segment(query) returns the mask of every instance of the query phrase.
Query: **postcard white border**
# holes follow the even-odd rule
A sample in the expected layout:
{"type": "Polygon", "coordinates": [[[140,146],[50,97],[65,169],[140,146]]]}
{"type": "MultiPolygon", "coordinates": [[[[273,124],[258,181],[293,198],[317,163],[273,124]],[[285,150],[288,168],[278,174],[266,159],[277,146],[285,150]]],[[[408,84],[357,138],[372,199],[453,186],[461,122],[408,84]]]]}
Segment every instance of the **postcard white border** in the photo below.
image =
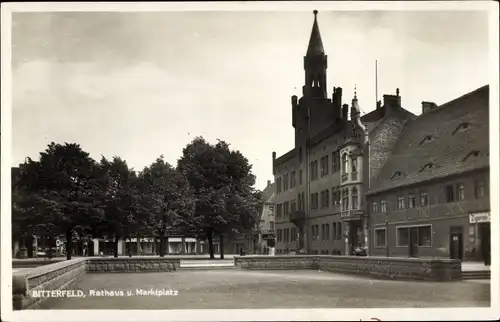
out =
{"type": "Polygon", "coordinates": [[[493,1],[429,1],[365,2],[361,1],[325,2],[226,2],[214,3],[202,2],[180,3],[118,3],[84,3],[2,3],[1,19],[1,63],[1,149],[1,271],[1,303],[2,320],[9,321],[139,321],[254,321],[289,320],[303,321],[307,320],[326,321],[342,320],[369,321],[373,318],[378,318],[384,321],[423,320],[495,320],[500,317],[499,278],[499,198],[491,198],[491,235],[495,237],[491,241],[492,258],[491,273],[491,308],[409,309],[263,309],[241,310],[83,310],[12,311],[11,275],[12,277],[11,230],[11,186],[10,182],[11,162],[10,156],[11,144],[11,12],[67,11],[120,11],[124,12],[151,11],[308,11],[312,10],[359,11],[375,10],[394,11],[456,11],[479,10],[489,11],[490,33],[490,131],[490,187],[492,196],[499,196],[499,144],[498,140],[499,128],[499,72],[499,14],[498,5],[493,1]]]}

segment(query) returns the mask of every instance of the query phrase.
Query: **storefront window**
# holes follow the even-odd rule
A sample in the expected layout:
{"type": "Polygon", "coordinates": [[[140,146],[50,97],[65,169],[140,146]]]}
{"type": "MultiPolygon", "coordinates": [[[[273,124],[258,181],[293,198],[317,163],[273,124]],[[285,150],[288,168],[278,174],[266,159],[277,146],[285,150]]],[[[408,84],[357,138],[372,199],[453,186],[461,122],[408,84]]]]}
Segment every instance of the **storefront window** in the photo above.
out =
{"type": "Polygon", "coordinates": [[[420,226],[422,227],[418,227],[418,246],[431,246],[432,242],[431,243],[432,237],[431,226],[420,226]]]}
{"type": "Polygon", "coordinates": [[[376,229],[375,232],[375,243],[376,247],[385,247],[386,245],[386,230],[384,229],[376,229]]]}
{"type": "Polygon", "coordinates": [[[409,234],[409,230],[406,226],[405,228],[397,228],[398,237],[397,242],[397,246],[408,246],[409,234]]]}

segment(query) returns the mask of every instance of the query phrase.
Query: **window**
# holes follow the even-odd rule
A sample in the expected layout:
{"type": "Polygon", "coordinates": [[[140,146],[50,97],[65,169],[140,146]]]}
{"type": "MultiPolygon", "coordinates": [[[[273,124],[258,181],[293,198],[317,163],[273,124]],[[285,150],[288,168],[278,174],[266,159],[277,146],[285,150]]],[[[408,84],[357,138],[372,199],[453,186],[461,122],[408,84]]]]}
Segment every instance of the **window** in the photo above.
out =
{"type": "Polygon", "coordinates": [[[408,246],[409,240],[410,230],[415,230],[417,239],[416,242],[417,246],[427,247],[432,245],[432,229],[430,225],[424,225],[426,226],[404,227],[397,227],[397,246],[403,247],[408,246]]]}
{"type": "Polygon", "coordinates": [[[312,194],[311,195],[311,210],[314,210],[318,209],[319,203],[318,197],[319,197],[318,193],[314,193],[312,194]]]}
{"type": "Polygon", "coordinates": [[[337,224],[337,239],[340,240],[342,239],[342,224],[343,223],[339,222],[337,224]]]}
{"type": "Polygon", "coordinates": [[[299,170],[299,185],[302,185],[303,183],[303,174],[302,170],[299,170]]]}
{"type": "Polygon", "coordinates": [[[299,163],[302,164],[302,147],[300,147],[299,150],[299,163]]]}
{"type": "Polygon", "coordinates": [[[425,137],[424,137],[422,141],[421,140],[420,145],[422,145],[430,142],[433,141],[433,137],[429,135],[425,137]]]}
{"type": "Polygon", "coordinates": [[[335,229],[337,229],[336,225],[337,227],[337,223],[333,223],[332,226],[332,240],[337,240],[337,230],[335,229]]]}
{"type": "Polygon", "coordinates": [[[352,196],[352,209],[358,209],[358,189],[355,187],[353,187],[351,192],[352,196]]]}
{"type": "Polygon", "coordinates": [[[421,226],[417,228],[418,230],[418,246],[431,246],[432,242],[432,237],[431,226],[421,226]]]}
{"type": "Polygon", "coordinates": [[[428,202],[427,193],[425,192],[421,192],[420,197],[420,205],[423,207],[427,206],[428,202]]]}
{"type": "Polygon", "coordinates": [[[305,210],[305,194],[303,191],[301,194],[302,203],[302,207],[301,210],[305,210]]]}
{"type": "Polygon", "coordinates": [[[340,155],[339,151],[336,151],[332,153],[332,173],[337,172],[339,171],[340,167],[340,155]]]}
{"type": "Polygon", "coordinates": [[[288,216],[289,214],[289,202],[284,202],[283,205],[283,213],[284,217],[288,216]]]}
{"type": "Polygon", "coordinates": [[[385,213],[387,212],[386,202],[385,200],[381,200],[380,203],[380,212],[385,213]]]}
{"type": "Polygon", "coordinates": [[[316,233],[315,226],[314,224],[312,227],[311,225],[311,234],[312,240],[315,240],[316,238],[315,231],[316,233]]]}
{"type": "Polygon", "coordinates": [[[321,177],[328,175],[329,171],[329,156],[327,155],[321,158],[321,177]]]}
{"type": "Polygon", "coordinates": [[[377,201],[373,201],[372,204],[372,213],[377,213],[378,211],[378,205],[377,201]]]}
{"type": "Polygon", "coordinates": [[[310,169],[310,173],[311,177],[310,180],[312,181],[317,179],[318,177],[318,163],[316,159],[315,161],[311,162],[310,169]]]}
{"type": "Polygon", "coordinates": [[[408,208],[415,208],[415,202],[416,200],[414,195],[409,195],[408,198],[408,208]]]}
{"type": "Polygon", "coordinates": [[[401,210],[405,208],[404,199],[404,197],[400,196],[398,196],[397,199],[397,210],[401,210]]]}
{"type": "Polygon", "coordinates": [[[277,241],[280,242],[282,241],[282,231],[283,230],[279,229],[277,231],[277,241]]]}
{"type": "Polygon", "coordinates": [[[481,180],[477,180],[476,182],[475,180],[475,197],[478,198],[484,198],[486,194],[486,188],[485,181],[481,180]]]}
{"type": "Polygon", "coordinates": [[[295,199],[291,201],[290,204],[290,212],[293,213],[296,211],[296,201],[295,199]]]}
{"type": "Polygon", "coordinates": [[[394,179],[400,178],[402,176],[402,172],[398,171],[396,171],[391,178],[391,180],[394,179]]]}
{"type": "Polygon", "coordinates": [[[385,247],[386,245],[386,230],[385,228],[383,229],[376,229],[374,230],[375,234],[375,247],[385,247]]]}
{"type": "Polygon", "coordinates": [[[446,201],[447,202],[453,202],[455,201],[454,188],[452,185],[448,185],[445,187],[446,201]]]}
{"type": "Polygon", "coordinates": [[[348,161],[349,163],[347,153],[344,153],[342,157],[342,172],[343,174],[347,174],[348,172],[348,161]]]}
{"type": "Polygon", "coordinates": [[[276,218],[278,219],[282,217],[282,204],[277,204],[276,207],[276,218]]]}
{"type": "Polygon", "coordinates": [[[289,174],[285,174],[283,177],[283,191],[287,191],[289,187],[289,174]]]}
{"type": "Polygon", "coordinates": [[[288,241],[288,236],[289,238],[288,233],[288,229],[284,229],[284,242],[287,243],[288,241]]]}
{"type": "Polygon", "coordinates": [[[481,155],[480,151],[475,150],[473,151],[472,151],[466,155],[466,157],[462,160],[465,161],[470,157],[477,157],[481,155]]]}
{"type": "Polygon", "coordinates": [[[457,133],[459,133],[467,131],[470,127],[470,123],[462,123],[454,130],[455,131],[451,134],[454,135],[457,133]]]}
{"type": "Polygon", "coordinates": [[[327,190],[325,190],[321,192],[321,208],[328,208],[330,203],[329,200],[329,191],[327,190]]]}
{"type": "Polygon", "coordinates": [[[459,201],[465,200],[465,192],[464,185],[462,184],[458,184],[457,187],[457,196],[459,201]]]}
{"type": "Polygon", "coordinates": [[[408,246],[409,238],[409,229],[405,227],[406,228],[397,228],[397,246],[408,246]]]}
{"type": "Polygon", "coordinates": [[[278,194],[281,193],[282,189],[282,178],[280,177],[279,176],[276,180],[276,191],[278,194]]]}
{"type": "Polygon", "coordinates": [[[290,188],[295,188],[296,184],[296,171],[292,171],[290,174],[290,188]]]}
{"type": "Polygon", "coordinates": [[[275,222],[274,221],[270,221],[270,229],[273,230],[275,229],[275,222]]]}
{"type": "Polygon", "coordinates": [[[321,227],[321,240],[325,240],[325,228],[326,228],[325,224],[322,224],[321,227]]]}
{"type": "Polygon", "coordinates": [[[348,189],[344,189],[342,192],[342,209],[343,211],[347,211],[349,208],[349,193],[348,189]]]}
{"type": "Polygon", "coordinates": [[[422,172],[426,170],[429,170],[435,167],[433,163],[429,163],[425,164],[423,168],[419,171],[422,172]]]}
{"type": "Polygon", "coordinates": [[[353,158],[352,161],[352,172],[357,172],[357,158],[353,158]]]}

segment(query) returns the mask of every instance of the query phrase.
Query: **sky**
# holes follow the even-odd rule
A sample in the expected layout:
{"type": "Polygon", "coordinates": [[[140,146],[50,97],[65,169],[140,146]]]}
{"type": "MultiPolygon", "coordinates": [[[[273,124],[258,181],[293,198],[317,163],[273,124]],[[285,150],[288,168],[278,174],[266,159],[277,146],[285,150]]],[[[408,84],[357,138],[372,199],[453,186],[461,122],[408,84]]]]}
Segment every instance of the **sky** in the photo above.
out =
{"type": "MultiPolygon", "coordinates": [[[[295,12],[276,11],[258,12],[80,12],[14,13],[12,19],[12,164],[17,166],[28,156],[35,160],[51,141],[77,143],[94,158],[120,156],[138,171],[161,155],[175,167],[183,148],[198,135],[213,143],[218,139],[225,140],[249,159],[257,179],[256,188],[261,189],[272,179],[272,151],[279,156],[294,148],[294,131],[292,125],[291,95],[300,95],[304,79],[303,61],[312,27],[313,17],[312,10],[295,12]]],[[[355,85],[362,112],[367,113],[375,109],[375,60],[378,60],[378,100],[385,94],[394,94],[399,87],[403,108],[420,115],[422,101],[432,101],[440,105],[488,83],[488,18],[486,13],[468,11],[444,12],[363,11],[351,12],[319,11],[318,22],[328,60],[328,96],[335,85],[343,88],[343,103],[351,102],[355,85]]]]}

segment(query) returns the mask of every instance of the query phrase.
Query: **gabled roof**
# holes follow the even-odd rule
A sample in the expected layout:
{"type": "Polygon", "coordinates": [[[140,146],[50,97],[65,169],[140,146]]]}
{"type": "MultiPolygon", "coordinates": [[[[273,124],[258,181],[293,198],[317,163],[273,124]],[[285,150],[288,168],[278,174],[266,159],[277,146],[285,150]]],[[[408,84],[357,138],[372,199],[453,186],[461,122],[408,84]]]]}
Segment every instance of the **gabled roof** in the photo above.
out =
{"type": "Polygon", "coordinates": [[[263,202],[269,202],[270,200],[273,196],[275,192],[276,186],[276,185],[277,184],[273,183],[271,184],[270,184],[263,190],[261,194],[261,198],[263,202]]]}
{"type": "Polygon", "coordinates": [[[489,86],[485,86],[427,112],[412,121],[407,122],[378,177],[372,184],[369,194],[375,193],[391,189],[474,170],[489,167],[489,86]],[[469,124],[467,130],[456,132],[457,127],[464,123],[469,124]],[[466,158],[472,151],[480,151],[479,155],[466,158]],[[401,176],[393,176],[397,172],[401,172],[401,176]],[[432,140],[424,140],[428,135],[432,140]],[[432,167],[425,166],[432,163],[432,167]]]}

